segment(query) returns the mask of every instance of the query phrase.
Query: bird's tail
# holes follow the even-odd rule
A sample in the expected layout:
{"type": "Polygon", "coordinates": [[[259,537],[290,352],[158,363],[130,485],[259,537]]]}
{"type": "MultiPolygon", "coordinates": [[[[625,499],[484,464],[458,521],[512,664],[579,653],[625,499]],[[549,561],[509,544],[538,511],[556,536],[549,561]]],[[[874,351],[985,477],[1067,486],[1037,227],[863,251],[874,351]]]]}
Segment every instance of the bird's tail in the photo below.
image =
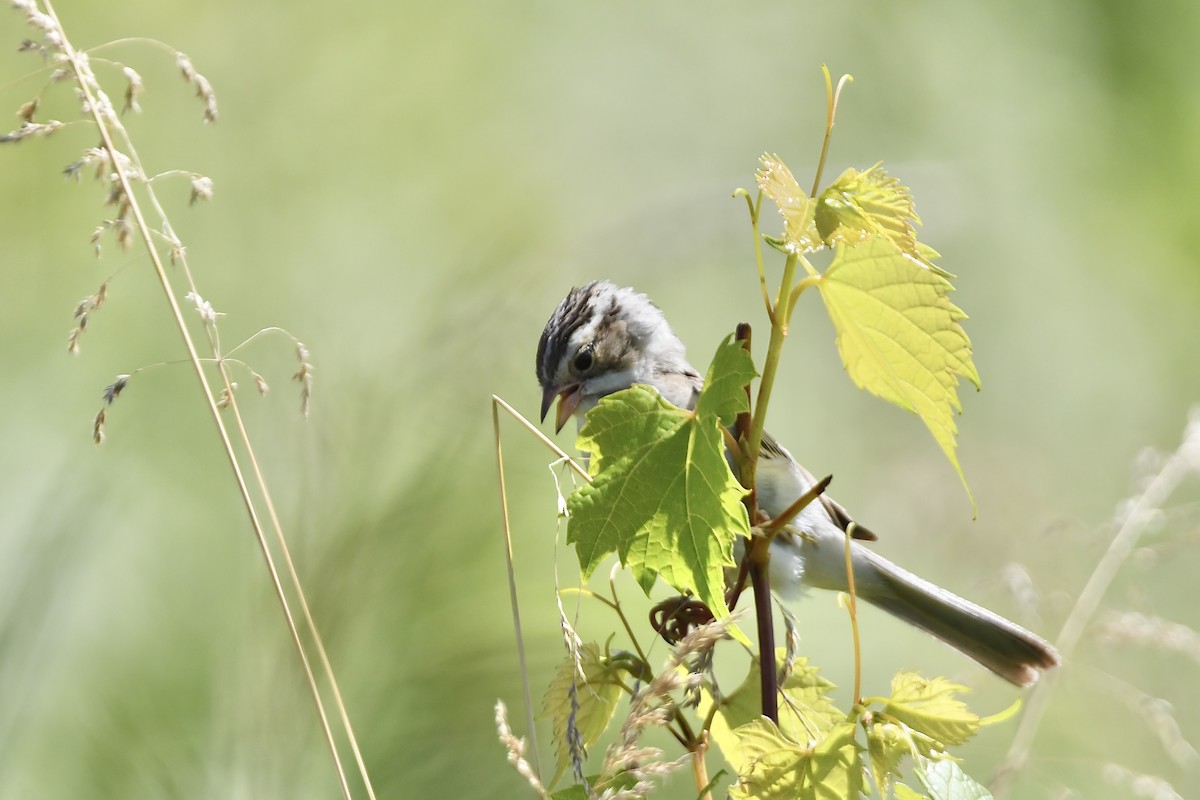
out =
{"type": "Polygon", "coordinates": [[[1060,659],[1056,649],[1043,639],[995,613],[962,598],[911,573],[864,548],[859,549],[855,572],[859,596],[876,606],[926,631],[972,658],[998,675],[1019,686],[1029,686],[1037,681],[1041,671],[1059,665],[1060,659]]]}

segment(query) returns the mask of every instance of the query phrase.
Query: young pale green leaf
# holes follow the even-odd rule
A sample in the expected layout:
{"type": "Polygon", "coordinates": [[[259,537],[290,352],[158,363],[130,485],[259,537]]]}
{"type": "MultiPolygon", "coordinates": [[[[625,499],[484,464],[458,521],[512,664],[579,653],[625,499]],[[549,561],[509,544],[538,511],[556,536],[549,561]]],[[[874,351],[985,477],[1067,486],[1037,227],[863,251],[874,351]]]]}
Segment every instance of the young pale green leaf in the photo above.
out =
{"type": "Polygon", "coordinates": [[[980,728],[980,719],[957,696],[971,690],[940,677],[926,679],[913,672],[901,672],[893,678],[892,695],[886,702],[883,713],[918,733],[933,739],[943,747],[961,745],[974,736],[980,728]]]}
{"type": "Polygon", "coordinates": [[[753,368],[742,348],[728,339],[718,351],[694,414],[675,408],[649,387],[639,385],[604,398],[590,413],[578,440],[579,449],[591,452],[595,480],[570,496],[567,541],[575,545],[585,579],[614,550],[648,593],[658,576],[680,592],[693,592],[720,617],[729,615],[724,600],[724,568],[733,565],[733,543],[738,536],[749,536],[749,523],[741,499],[745,492],[732,474],[726,459],[721,420],[744,408],[741,387],[753,376],[753,368]]]}
{"type": "Polygon", "coordinates": [[[572,719],[579,742],[585,750],[595,743],[611,721],[621,690],[617,666],[602,654],[597,643],[588,643],[579,648],[579,664],[568,654],[559,667],[544,696],[542,717],[550,719],[558,759],[555,780],[571,761],[569,724],[572,719]]]}
{"type": "Polygon", "coordinates": [[[810,752],[782,736],[776,725],[765,716],[733,729],[739,743],[738,782],[729,789],[729,796],[734,800],[769,800],[799,797],[810,752]]]}
{"type": "Polygon", "coordinates": [[[956,762],[949,760],[934,760],[922,758],[914,773],[923,786],[930,795],[930,800],[993,800],[991,793],[983,786],[964,773],[956,762]]]}
{"type": "Polygon", "coordinates": [[[878,721],[867,728],[867,749],[876,782],[886,797],[887,789],[900,774],[899,767],[904,758],[912,752],[906,732],[896,723],[878,721]]]}
{"type": "Polygon", "coordinates": [[[895,800],[930,800],[927,796],[919,793],[904,784],[896,783],[893,788],[894,790],[895,800]]]}
{"type": "Polygon", "coordinates": [[[878,163],[864,172],[848,169],[818,197],[814,214],[814,223],[821,238],[829,246],[858,244],[876,238],[888,239],[902,252],[916,259],[926,268],[947,275],[932,264],[928,254],[916,240],[913,223],[920,224],[911,192],[878,163]]]}
{"type": "Polygon", "coordinates": [[[904,254],[888,239],[873,239],[858,245],[839,247],[835,257],[817,284],[836,331],[838,351],[851,378],[859,387],[920,416],[956,470],[970,497],[971,493],[956,455],[956,414],[962,410],[956,387],[963,376],[978,388],[981,382],[972,360],[971,344],[960,323],[966,316],[947,297],[953,286],[941,275],[925,268],[914,257],[904,254]]]}
{"type": "Polygon", "coordinates": [[[793,255],[799,255],[823,246],[814,221],[815,204],[801,188],[789,169],[776,154],[764,154],[760,158],[761,168],[755,173],[759,189],[774,202],[785,222],[783,239],[767,239],[773,246],[793,255]]]}
{"type": "MultiPolygon", "coordinates": [[[[806,658],[801,657],[796,660],[791,673],[782,685],[782,695],[779,700],[779,727],[783,735],[795,742],[809,742],[818,740],[829,734],[837,724],[845,720],[845,714],[837,709],[828,694],[835,688],[833,683],[820,676],[817,668],[809,664],[806,658]]],[[[735,768],[740,766],[743,755],[734,729],[759,718],[761,714],[761,676],[757,657],[751,663],[747,677],[741,686],[724,698],[710,728],[711,739],[735,768]]],[[[781,674],[785,653],[782,647],[777,652],[777,674],[781,674]]],[[[705,706],[700,712],[706,714],[709,707],[705,706]]]]}
{"type": "Polygon", "coordinates": [[[729,795],[733,800],[857,800],[862,797],[865,784],[863,770],[858,758],[859,746],[854,738],[856,728],[852,722],[843,722],[815,747],[803,748],[786,738],[769,719],[762,717],[734,730],[742,743],[743,760],[738,782],[730,788],[729,795]]]}
{"type": "Polygon", "coordinates": [[[823,800],[857,800],[865,795],[865,772],[859,758],[861,747],[855,739],[856,729],[854,722],[846,722],[833,731],[815,750],[811,778],[814,799],[823,800]]]}

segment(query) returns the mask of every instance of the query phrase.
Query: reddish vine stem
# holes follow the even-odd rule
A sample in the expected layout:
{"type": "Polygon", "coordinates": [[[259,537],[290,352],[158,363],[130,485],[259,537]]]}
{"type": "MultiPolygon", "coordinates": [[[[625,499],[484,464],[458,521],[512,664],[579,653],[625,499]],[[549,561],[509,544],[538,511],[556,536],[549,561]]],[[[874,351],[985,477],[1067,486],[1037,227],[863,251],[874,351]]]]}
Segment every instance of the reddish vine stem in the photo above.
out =
{"type": "Polygon", "coordinates": [[[772,612],[769,579],[769,541],[764,537],[756,537],[751,544],[750,567],[750,577],[754,589],[756,618],[759,644],[762,714],[778,725],[777,676],[772,612]]]}
{"type": "MultiPolygon", "coordinates": [[[[746,411],[739,413],[736,418],[731,430],[726,432],[727,445],[733,454],[740,474],[744,475],[745,471],[741,467],[747,456],[745,445],[753,423],[751,411],[752,395],[751,386],[747,383],[745,390],[747,401],[746,411]]],[[[727,605],[731,611],[735,608],[748,579],[749,549],[747,549],[740,564],[738,577],[727,598],[727,605]]],[[[738,323],[735,333],[735,340],[740,342],[747,353],[751,353],[752,329],[748,323],[738,323]]],[[[751,525],[757,515],[757,498],[754,486],[750,486],[743,500],[751,525]]],[[[754,213],[752,205],[752,217],[754,213]]]]}

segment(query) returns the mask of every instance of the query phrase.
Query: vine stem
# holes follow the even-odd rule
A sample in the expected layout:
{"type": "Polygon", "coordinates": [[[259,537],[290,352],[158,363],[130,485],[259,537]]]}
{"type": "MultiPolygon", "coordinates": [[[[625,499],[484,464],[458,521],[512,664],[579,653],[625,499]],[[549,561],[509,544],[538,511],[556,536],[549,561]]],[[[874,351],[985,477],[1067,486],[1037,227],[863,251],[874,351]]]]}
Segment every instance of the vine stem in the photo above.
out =
{"type": "Polygon", "coordinates": [[[787,333],[787,324],[790,317],[790,291],[796,270],[797,256],[789,255],[785,262],[780,289],[771,310],[772,322],[767,352],[755,404],[753,416],[745,447],[745,457],[742,470],[743,486],[755,487],[756,468],[762,441],[768,404],[777,370],[782,345],[787,333]]]}
{"type": "Polygon", "coordinates": [[[862,690],[861,685],[862,663],[860,634],[857,616],[857,598],[855,580],[852,562],[852,534],[854,523],[851,523],[845,532],[845,562],[847,577],[849,602],[848,609],[850,618],[854,656],[854,680],[853,703],[859,704],[862,690]]]}
{"type": "Polygon", "coordinates": [[[837,107],[840,99],[840,95],[846,83],[853,81],[853,77],[847,74],[840,78],[835,89],[832,83],[831,75],[827,66],[823,64],[821,69],[825,79],[827,94],[827,114],[825,131],[821,150],[810,196],[815,198],[819,190],[823,171],[827,156],[833,128],[835,123],[837,107]]]}
{"type": "Polygon", "coordinates": [[[693,772],[700,800],[712,800],[710,787],[711,783],[708,776],[706,767],[705,756],[708,746],[708,739],[706,731],[702,731],[700,739],[692,749],[692,760],[693,772]]]}
{"type": "MultiPolygon", "coordinates": [[[[62,48],[72,67],[104,146],[114,166],[116,178],[126,199],[160,285],[164,292],[174,321],[201,387],[211,417],[214,421],[223,450],[232,472],[241,498],[268,569],[276,596],[285,617],[292,640],[301,661],[306,678],[334,764],[342,793],[347,800],[352,796],[315,678],[266,539],[266,535],[228,431],[222,418],[201,360],[185,321],[170,281],[126,172],[122,169],[107,121],[88,80],[78,53],[71,44],[50,0],[43,0],[47,13],[53,20],[62,38],[62,48]]],[[[106,100],[104,109],[111,108],[106,100]]]]}
{"type": "MultiPolygon", "coordinates": [[[[616,567],[609,575],[609,585],[612,596],[611,606],[620,619],[631,642],[644,666],[649,670],[650,668],[648,657],[634,633],[621,605],[615,586],[615,579],[616,567]]],[[[672,709],[673,718],[680,729],[677,735],[672,729],[671,733],[689,750],[693,749],[699,740],[679,707],[673,704],[672,709]]]]}
{"type": "Polygon", "coordinates": [[[750,577],[754,592],[759,649],[761,685],[761,714],[778,725],[778,686],[774,638],[774,630],[769,580],[769,540],[758,536],[751,544],[750,577]]]}
{"type": "Polygon", "coordinates": [[[761,188],[758,193],[756,199],[752,200],[745,189],[739,189],[734,192],[734,196],[743,196],[747,203],[751,222],[757,270],[765,310],[769,320],[773,320],[773,312],[768,291],[762,254],[762,238],[760,234],[759,224],[763,194],[761,188]]]}

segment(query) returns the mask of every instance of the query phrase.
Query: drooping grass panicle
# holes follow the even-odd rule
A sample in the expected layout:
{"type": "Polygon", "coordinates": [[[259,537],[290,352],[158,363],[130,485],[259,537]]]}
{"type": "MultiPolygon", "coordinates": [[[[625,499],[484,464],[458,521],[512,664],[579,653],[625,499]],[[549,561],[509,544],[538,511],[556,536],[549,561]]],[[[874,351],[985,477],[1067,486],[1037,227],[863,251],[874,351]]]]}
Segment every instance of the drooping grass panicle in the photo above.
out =
{"type": "Polygon", "coordinates": [[[594,799],[641,798],[655,785],[649,779],[665,776],[692,760],[693,754],[689,753],[675,760],[664,760],[661,748],[639,744],[640,737],[647,728],[663,726],[673,719],[677,702],[673,693],[692,691],[705,676],[684,667],[688,662],[712,650],[716,643],[726,637],[731,618],[723,618],[695,627],[675,645],[663,668],[634,696],[617,738],[607,751],[600,779],[589,796],[594,799]],[[620,789],[605,785],[623,773],[631,773],[636,780],[634,787],[620,789]]]}
{"type": "Polygon", "coordinates": [[[144,91],[144,85],[141,76],[133,68],[126,66],[122,66],[122,72],[127,82],[124,97],[124,105],[122,109],[123,114],[131,111],[140,114],[141,108],[138,102],[138,98],[144,91]]]}
{"type": "Polygon", "coordinates": [[[1101,670],[1096,670],[1091,674],[1112,690],[1108,696],[1119,700],[1144,723],[1148,731],[1157,738],[1167,756],[1176,764],[1184,769],[1193,768],[1200,762],[1200,754],[1187,739],[1179,724],[1173,704],[1164,698],[1154,696],[1129,683],[1101,670]]]}
{"type": "Polygon", "coordinates": [[[1158,776],[1136,772],[1118,764],[1109,763],[1102,766],[1101,775],[1107,783],[1130,796],[1139,800],[1185,800],[1169,782],[1158,776]]]}
{"type": "Polygon", "coordinates": [[[525,739],[515,736],[508,721],[506,705],[498,700],[495,707],[495,721],[500,742],[505,748],[509,761],[537,794],[540,798],[549,798],[549,793],[543,785],[525,755],[525,739]]]}
{"type": "MultiPolygon", "coordinates": [[[[1148,459],[1143,453],[1134,466],[1138,474],[1135,494],[1117,504],[1114,520],[1116,532],[1069,613],[1055,644],[1065,663],[1069,664],[1077,646],[1091,626],[1113,581],[1135,551],[1141,538],[1161,525],[1166,504],[1184,481],[1200,476],[1200,405],[1191,409],[1179,446],[1167,457],[1148,459]]],[[[990,788],[997,800],[1007,797],[1016,775],[1028,762],[1035,735],[1048,706],[1050,689],[1056,682],[1057,673],[1051,673],[1033,691],[1003,763],[990,788]]],[[[1133,625],[1108,625],[1109,636],[1130,636],[1132,631],[1143,632],[1155,628],[1142,618],[1133,625]]],[[[1183,635],[1180,640],[1185,641],[1190,637],[1183,635]]]]}
{"type": "MultiPolygon", "coordinates": [[[[101,142],[64,170],[68,177],[79,177],[85,168],[92,168],[105,189],[104,202],[116,209],[115,218],[101,223],[92,234],[92,243],[99,255],[100,239],[106,231],[115,231],[119,245],[127,249],[140,240],[161,287],[199,384],[241,496],[312,695],[344,798],[351,795],[324,704],[261,521],[258,504],[264,504],[306,625],[321,664],[369,798],[374,793],[335,678],[294,567],[271,496],[236,405],[232,380],[222,359],[216,329],[217,313],[204,302],[186,258],[186,251],[142,166],[136,149],[118,113],[92,69],[89,54],[75,49],[66,34],[50,0],[9,0],[40,37],[40,43],[28,38],[19,49],[39,53],[53,66],[50,83],[71,79],[83,114],[95,129],[101,142]],[[201,358],[180,306],[180,301],[158,251],[158,242],[165,242],[172,266],[182,271],[188,292],[197,309],[214,356],[223,389],[216,391],[206,373],[207,359],[201,358]],[[220,413],[222,404],[230,408],[244,456],[239,456],[220,413]],[[244,457],[258,485],[258,500],[250,490],[240,458],[244,457]],[[147,207],[157,218],[151,226],[142,207],[147,207]]],[[[216,96],[211,84],[182,53],[175,51],[177,67],[202,101],[204,122],[215,122],[218,116],[216,96]]],[[[35,122],[41,95],[18,108],[22,127],[0,139],[0,144],[49,135],[63,126],[57,121],[35,122]]],[[[72,351],[78,350],[79,337],[107,291],[107,281],[99,292],[76,306],[76,325],[68,344],[72,351]]],[[[139,110],[145,85],[136,69],[120,65],[124,81],[124,112],[139,110]]],[[[106,390],[103,406],[93,421],[93,440],[102,443],[108,406],[122,391],[130,376],[122,376],[106,390]]],[[[300,346],[302,401],[307,412],[312,381],[307,349],[300,346]]],[[[190,202],[212,198],[212,180],[192,173],[190,202]]],[[[262,392],[266,382],[259,377],[256,382],[262,392]]]]}
{"type": "Polygon", "coordinates": [[[75,324],[68,337],[68,353],[77,354],[80,348],[79,343],[80,338],[86,329],[92,313],[100,309],[105,303],[108,293],[108,281],[104,281],[94,294],[90,295],[79,302],[76,307],[73,314],[75,324]]]}
{"type": "Polygon", "coordinates": [[[1112,611],[1103,617],[1097,627],[1097,636],[1103,644],[1142,647],[1181,654],[1200,666],[1200,631],[1182,623],[1167,620],[1159,616],[1135,611],[1112,611]]]}
{"type": "Polygon", "coordinates": [[[308,349],[302,342],[296,341],[296,357],[299,363],[298,371],[291,377],[301,385],[301,412],[304,417],[309,417],[313,383],[313,367],[311,363],[308,349]]]}

